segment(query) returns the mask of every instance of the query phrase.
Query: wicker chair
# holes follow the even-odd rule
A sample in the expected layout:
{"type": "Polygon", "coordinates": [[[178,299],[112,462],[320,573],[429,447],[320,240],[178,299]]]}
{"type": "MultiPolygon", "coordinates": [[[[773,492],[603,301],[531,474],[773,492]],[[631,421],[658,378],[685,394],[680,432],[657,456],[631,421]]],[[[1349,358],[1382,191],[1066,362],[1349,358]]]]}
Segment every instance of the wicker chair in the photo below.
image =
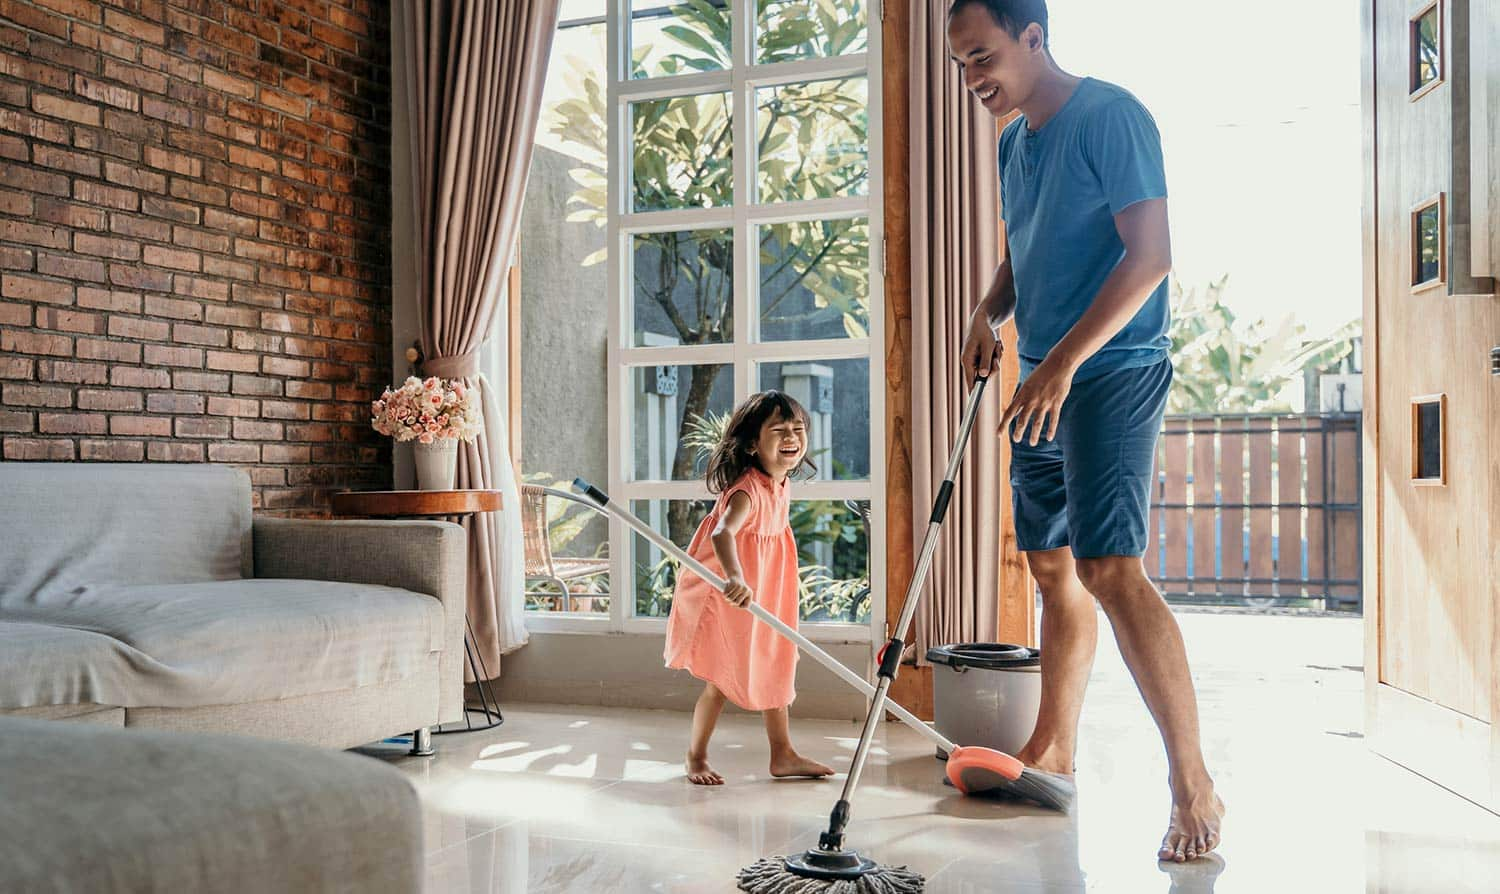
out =
{"type": "Polygon", "coordinates": [[[608,559],[568,557],[556,557],[552,554],[548,532],[547,500],[550,495],[593,508],[587,503],[565,492],[536,485],[522,485],[521,492],[524,557],[524,570],[528,593],[532,581],[548,581],[560,590],[553,602],[554,610],[573,611],[572,597],[567,582],[609,572],[608,559]]]}

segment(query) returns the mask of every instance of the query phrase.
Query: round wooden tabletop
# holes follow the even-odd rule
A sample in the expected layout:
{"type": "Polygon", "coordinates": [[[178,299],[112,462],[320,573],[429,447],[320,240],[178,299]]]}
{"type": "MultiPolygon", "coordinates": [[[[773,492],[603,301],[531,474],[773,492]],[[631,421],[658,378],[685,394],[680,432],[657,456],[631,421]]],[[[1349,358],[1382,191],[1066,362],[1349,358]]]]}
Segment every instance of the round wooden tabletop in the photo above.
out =
{"type": "Polygon", "coordinates": [[[332,507],[334,514],[342,516],[405,518],[467,515],[475,513],[499,511],[502,507],[502,496],[499,490],[471,490],[432,491],[410,490],[380,491],[354,491],[332,494],[332,507]]]}

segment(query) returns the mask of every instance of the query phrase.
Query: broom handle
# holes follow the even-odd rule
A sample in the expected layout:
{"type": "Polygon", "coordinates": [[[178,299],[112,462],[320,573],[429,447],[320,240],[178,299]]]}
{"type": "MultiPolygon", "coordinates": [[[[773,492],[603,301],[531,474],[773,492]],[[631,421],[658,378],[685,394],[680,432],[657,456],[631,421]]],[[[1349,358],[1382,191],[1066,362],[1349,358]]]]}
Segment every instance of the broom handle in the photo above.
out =
{"type": "MultiPolygon", "coordinates": [[[[721,591],[727,587],[727,581],[633,514],[611,501],[606,493],[580,478],[573,482],[575,492],[584,494],[602,510],[615,517],[721,591]]],[[[745,608],[755,617],[795,644],[846,683],[869,698],[876,696],[875,687],[796,630],[752,600],[745,608]]],[[[947,754],[957,746],[896,702],[887,701],[885,708],[913,729],[922,734],[947,754]]]]}

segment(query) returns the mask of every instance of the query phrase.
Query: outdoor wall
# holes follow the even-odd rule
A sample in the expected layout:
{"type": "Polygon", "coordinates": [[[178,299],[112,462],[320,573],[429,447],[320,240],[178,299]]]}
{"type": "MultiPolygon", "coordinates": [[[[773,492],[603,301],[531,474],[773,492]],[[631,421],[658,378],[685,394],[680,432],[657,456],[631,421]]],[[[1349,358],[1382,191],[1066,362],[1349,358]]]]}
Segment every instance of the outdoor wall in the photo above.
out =
{"type": "Polygon", "coordinates": [[[129,4],[131,11],[87,0],[9,0],[0,27],[0,430],[5,460],[210,461],[247,467],[254,481],[257,508],[320,512],[331,489],[383,486],[390,481],[388,450],[368,426],[368,401],[390,378],[390,119],[388,7],[380,0],[260,4],[259,13],[227,0],[197,0],[186,9],[157,2],[129,4]]]}

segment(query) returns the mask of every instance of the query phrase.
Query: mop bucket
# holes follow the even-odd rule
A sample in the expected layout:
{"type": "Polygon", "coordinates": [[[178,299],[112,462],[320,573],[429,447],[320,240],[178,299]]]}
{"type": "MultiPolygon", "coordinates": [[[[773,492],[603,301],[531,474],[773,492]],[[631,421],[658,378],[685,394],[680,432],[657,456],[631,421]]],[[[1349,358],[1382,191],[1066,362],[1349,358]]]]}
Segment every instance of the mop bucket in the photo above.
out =
{"type": "Polygon", "coordinates": [[[949,740],[1014,754],[1019,752],[1031,736],[1037,720],[1041,692],[1040,653],[1037,649],[1002,643],[965,643],[937,646],[929,649],[925,657],[933,665],[934,715],[936,729],[949,740]]]}

